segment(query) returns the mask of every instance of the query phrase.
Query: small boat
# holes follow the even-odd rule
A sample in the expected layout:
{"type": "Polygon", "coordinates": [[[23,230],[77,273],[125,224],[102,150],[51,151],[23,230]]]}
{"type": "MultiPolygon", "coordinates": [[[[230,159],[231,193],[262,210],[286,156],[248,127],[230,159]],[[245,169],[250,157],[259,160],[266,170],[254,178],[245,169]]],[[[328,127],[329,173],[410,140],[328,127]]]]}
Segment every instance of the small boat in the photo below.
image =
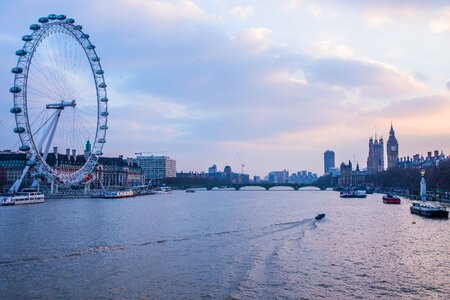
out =
{"type": "Polygon", "coordinates": [[[444,207],[435,207],[430,205],[426,203],[427,197],[425,177],[425,170],[421,170],[420,193],[421,198],[423,202],[413,202],[413,204],[410,208],[410,212],[424,217],[435,218],[448,218],[448,210],[444,207]]]}
{"type": "Polygon", "coordinates": [[[116,198],[123,198],[134,197],[134,192],[131,190],[127,190],[123,191],[112,191],[106,192],[103,196],[103,198],[109,198],[107,199],[116,198]]]}
{"type": "Polygon", "coordinates": [[[421,215],[422,216],[432,218],[448,218],[449,213],[445,207],[436,207],[426,204],[418,202],[415,202],[410,208],[410,212],[413,214],[421,215]]]}
{"type": "Polygon", "coordinates": [[[324,218],[325,216],[325,215],[323,212],[322,214],[318,214],[315,218],[315,220],[320,220],[324,218]]]}
{"type": "Polygon", "coordinates": [[[163,186],[159,187],[156,187],[154,190],[155,194],[166,194],[171,192],[171,188],[167,186],[163,186]]]}
{"type": "Polygon", "coordinates": [[[195,193],[195,190],[191,189],[188,189],[184,192],[189,193],[195,193]]]}
{"type": "Polygon", "coordinates": [[[5,195],[0,196],[0,205],[5,206],[14,205],[31,204],[44,203],[45,199],[44,194],[38,192],[34,189],[25,189],[22,191],[17,193],[5,195]]]}
{"type": "Polygon", "coordinates": [[[345,190],[340,192],[340,197],[343,198],[366,198],[367,196],[366,191],[364,190],[345,190]]]}
{"type": "Polygon", "coordinates": [[[383,201],[383,203],[388,204],[401,204],[401,200],[399,196],[391,194],[388,193],[382,197],[383,201]]]}

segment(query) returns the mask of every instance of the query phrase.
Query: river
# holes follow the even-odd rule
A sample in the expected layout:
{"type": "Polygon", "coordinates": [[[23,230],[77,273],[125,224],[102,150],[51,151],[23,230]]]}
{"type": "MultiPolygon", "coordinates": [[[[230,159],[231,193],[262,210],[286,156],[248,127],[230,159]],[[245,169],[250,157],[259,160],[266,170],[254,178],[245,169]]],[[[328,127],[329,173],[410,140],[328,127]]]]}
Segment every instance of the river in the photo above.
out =
{"type": "Polygon", "coordinates": [[[0,207],[0,299],[40,298],[107,298],[196,299],[202,298],[225,299],[314,299],[325,298],[346,299],[450,299],[450,221],[426,219],[409,213],[409,202],[404,198],[401,205],[384,205],[379,194],[370,195],[365,199],[340,199],[338,193],[329,191],[199,191],[192,193],[175,191],[170,194],[121,199],[66,199],[48,200],[44,204],[7,207],[0,207]],[[313,218],[319,213],[326,213],[325,219],[317,221],[313,218]]]}

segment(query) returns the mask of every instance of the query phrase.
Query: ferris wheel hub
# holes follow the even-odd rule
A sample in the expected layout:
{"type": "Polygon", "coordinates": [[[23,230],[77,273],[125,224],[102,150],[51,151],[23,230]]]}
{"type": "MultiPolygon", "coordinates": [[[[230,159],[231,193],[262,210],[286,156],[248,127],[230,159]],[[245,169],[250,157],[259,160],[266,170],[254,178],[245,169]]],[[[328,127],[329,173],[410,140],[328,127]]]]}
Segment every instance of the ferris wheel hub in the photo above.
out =
{"type": "Polygon", "coordinates": [[[70,101],[61,101],[60,103],[56,103],[48,104],[46,106],[47,109],[64,109],[66,107],[76,107],[76,100],[72,100],[70,101]]]}

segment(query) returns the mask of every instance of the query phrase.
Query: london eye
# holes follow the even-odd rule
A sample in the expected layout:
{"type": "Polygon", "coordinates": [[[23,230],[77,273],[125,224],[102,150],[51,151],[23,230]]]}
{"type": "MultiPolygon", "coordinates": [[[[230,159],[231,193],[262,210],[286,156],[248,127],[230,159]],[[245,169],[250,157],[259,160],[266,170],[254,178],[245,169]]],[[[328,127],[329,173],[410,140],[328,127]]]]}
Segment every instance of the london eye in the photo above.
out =
{"type": "Polygon", "coordinates": [[[14,75],[14,84],[10,89],[14,99],[14,104],[10,111],[15,115],[16,126],[13,130],[18,134],[21,142],[20,151],[27,153],[27,162],[21,178],[9,189],[13,192],[18,191],[27,172],[32,172],[33,184],[40,182],[55,182],[65,185],[79,184],[89,178],[101,155],[106,136],[108,115],[106,84],[104,78],[104,72],[94,46],[91,42],[89,35],[83,32],[83,27],[64,15],[51,14],[46,17],[39,18],[38,22],[29,26],[30,32],[22,37],[23,47],[15,52],[18,58],[17,64],[11,71],[14,75]],[[57,149],[68,152],[85,154],[78,168],[62,168],[48,163],[47,159],[50,151],[57,153],[57,149]],[[87,142],[92,145],[88,151],[84,148],[87,142]]]}

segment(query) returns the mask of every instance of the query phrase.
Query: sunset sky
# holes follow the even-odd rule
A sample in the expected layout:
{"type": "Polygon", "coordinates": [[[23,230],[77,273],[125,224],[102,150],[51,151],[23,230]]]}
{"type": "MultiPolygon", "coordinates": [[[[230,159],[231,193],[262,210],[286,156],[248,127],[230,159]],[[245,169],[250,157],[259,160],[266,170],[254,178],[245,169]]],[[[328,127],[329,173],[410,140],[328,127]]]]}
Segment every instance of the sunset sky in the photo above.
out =
{"type": "Polygon", "coordinates": [[[21,36],[29,31],[28,26],[49,13],[64,14],[76,20],[90,36],[102,61],[109,94],[109,129],[104,150],[106,156],[124,155],[130,157],[136,152],[153,152],[170,156],[177,160],[177,171],[205,171],[214,163],[221,169],[228,164],[236,171],[241,171],[237,152],[245,163],[246,174],[265,176],[269,171],[287,169],[291,172],[308,170],[323,174],[323,152],[328,149],[336,151],[336,164],[352,159],[365,169],[368,152],[368,139],[376,133],[387,141],[391,120],[399,142],[400,157],[437,150],[450,154],[450,1],[369,0],[365,1],[288,0],[266,1],[181,0],[177,1],[127,0],[30,1],[17,0],[0,2],[0,149],[18,148],[18,136],[11,131],[15,125],[13,116],[9,111],[14,101],[8,89],[14,84],[10,69],[18,62],[14,52],[22,47],[21,36]]]}

